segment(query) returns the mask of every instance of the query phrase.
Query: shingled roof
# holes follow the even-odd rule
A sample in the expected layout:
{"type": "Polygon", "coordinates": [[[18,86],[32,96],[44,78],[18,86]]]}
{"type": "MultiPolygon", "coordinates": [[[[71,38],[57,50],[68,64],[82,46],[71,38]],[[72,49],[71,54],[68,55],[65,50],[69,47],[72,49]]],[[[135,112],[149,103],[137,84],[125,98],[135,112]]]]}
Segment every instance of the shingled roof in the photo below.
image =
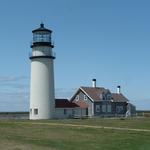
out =
{"type": "Polygon", "coordinates": [[[71,102],[67,99],[55,99],[55,108],[71,108],[80,107],[76,104],[71,102]]]}
{"type": "Polygon", "coordinates": [[[87,108],[88,108],[88,104],[86,102],[82,101],[75,101],[74,103],[78,105],[79,107],[84,109],[87,108]]]}
{"type": "MultiPolygon", "coordinates": [[[[86,95],[88,96],[86,97],[90,97],[88,98],[92,100],[90,101],[96,102],[101,101],[103,100],[101,94],[105,94],[110,93],[112,103],[113,102],[127,102],[129,101],[124,95],[120,93],[121,94],[115,93],[111,93],[109,89],[106,89],[102,87],[87,87],[81,86],[73,96],[71,99],[72,101],[76,95],[77,94],[81,91],[86,95]]],[[[83,106],[83,107],[87,107],[88,106],[84,106],[84,105],[85,104],[76,104],[80,106],[81,105],[83,105],[83,106]]]]}
{"type": "Polygon", "coordinates": [[[120,93],[121,94],[115,93],[113,93],[111,94],[113,102],[128,102],[129,101],[124,95],[120,93]]]}
{"type": "Polygon", "coordinates": [[[99,95],[101,94],[111,92],[109,90],[102,87],[81,87],[80,89],[86,93],[88,97],[89,96],[92,100],[97,101],[102,100],[101,96],[99,95]]]}

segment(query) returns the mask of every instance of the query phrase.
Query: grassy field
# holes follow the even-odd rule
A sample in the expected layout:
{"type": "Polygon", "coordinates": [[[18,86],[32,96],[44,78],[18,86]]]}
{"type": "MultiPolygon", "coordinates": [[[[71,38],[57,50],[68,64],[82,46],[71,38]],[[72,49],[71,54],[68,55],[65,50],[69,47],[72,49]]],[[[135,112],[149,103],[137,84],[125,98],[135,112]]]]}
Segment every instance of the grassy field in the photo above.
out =
{"type": "Polygon", "coordinates": [[[120,119],[86,119],[82,120],[78,119],[70,120],[56,120],[44,121],[14,120],[0,120],[0,150],[150,150],[150,124],[150,118],[134,118],[122,120],[120,119]],[[114,127],[136,129],[145,129],[149,130],[149,131],[129,131],[125,130],[109,129],[87,127],[81,126],[84,125],[94,126],[114,127]],[[69,124],[78,125],[80,126],[72,126],[69,124]]]}

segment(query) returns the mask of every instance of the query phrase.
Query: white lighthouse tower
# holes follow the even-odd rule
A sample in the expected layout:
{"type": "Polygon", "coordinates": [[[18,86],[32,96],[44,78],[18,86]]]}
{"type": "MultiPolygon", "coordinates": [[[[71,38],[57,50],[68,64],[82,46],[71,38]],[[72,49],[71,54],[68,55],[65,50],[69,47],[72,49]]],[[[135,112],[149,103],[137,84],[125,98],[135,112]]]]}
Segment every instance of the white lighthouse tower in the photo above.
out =
{"type": "Polygon", "coordinates": [[[43,23],[42,22],[39,28],[32,31],[33,35],[33,41],[31,46],[32,50],[30,57],[31,63],[31,71],[30,100],[30,119],[49,119],[53,118],[54,113],[55,109],[55,103],[54,84],[54,70],[53,61],[55,58],[55,56],[52,50],[54,46],[52,43],[51,39],[51,35],[52,31],[48,29],[45,28],[43,23]]]}

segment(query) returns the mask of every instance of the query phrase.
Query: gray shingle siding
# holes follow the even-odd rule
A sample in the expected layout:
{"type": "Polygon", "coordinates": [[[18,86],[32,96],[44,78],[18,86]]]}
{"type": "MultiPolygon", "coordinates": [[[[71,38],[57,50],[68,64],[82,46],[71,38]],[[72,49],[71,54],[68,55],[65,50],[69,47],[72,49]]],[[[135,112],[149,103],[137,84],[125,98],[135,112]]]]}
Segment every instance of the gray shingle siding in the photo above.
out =
{"type": "Polygon", "coordinates": [[[73,102],[78,101],[82,101],[88,104],[88,116],[92,116],[93,115],[92,112],[93,112],[92,107],[93,103],[87,96],[87,100],[84,100],[84,96],[85,94],[81,91],[80,91],[75,95],[79,95],[79,99],[77,100],[76,101],[76,96],[74,97],[73,102]]]}
{"type": "Polygon", "coordinates": [[[94,115],[109,114],[125,114],[127,110],[127,103],[123,102],[116,103],[109,101],[103,101],[99,102],[94,102],[94,115]],[[119,111],[118,106],[121,108],[123,109],[119,111]],[[104,112],[102,107],[105,107],[105,112],[104,112]],[[96,107],[98,107],[99,105],[99,112],[96,107]],[[110,107],[112,108],[109,108],[110,107]]]}
{"type": "Polygon", "coordinates": [[[92,116],[92,111],[93,113],[92,106],[93,103],[89,98],[88,96],[86,101],[85,99],[84,101],[84,96],[85,94],[84,93],[80,91],[78,95],[79,95],[79,100],[82,101],[86,102],[88,105],[88,116],[92,116]]]}

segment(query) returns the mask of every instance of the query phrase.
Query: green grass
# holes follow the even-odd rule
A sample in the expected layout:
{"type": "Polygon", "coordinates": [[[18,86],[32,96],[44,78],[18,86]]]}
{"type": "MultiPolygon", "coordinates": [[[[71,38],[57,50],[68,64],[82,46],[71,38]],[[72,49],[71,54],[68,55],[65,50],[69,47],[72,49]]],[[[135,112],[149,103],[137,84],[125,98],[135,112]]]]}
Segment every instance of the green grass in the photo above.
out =
{"type": "Polygon", "coordinates": [[[150,130],[150,118],[139,118],[137,119],[127,119],[123,120],[117,119],[86,119],[82,120],[78,119],[72,120],[61,120],[39,121],[35,121],[23,120],[25,121],[17,120],[18,121],[12,120],[0,120],[0,150],[59,150],[150,150],[150,132],[125,131],[115,130],[89,128],[79,127],[72,127],[47,124],[49,123],[74,124],[85,125],[98,126],[119,127],[126,128],[124,127],[142,129],[146,129],[150,130]]]}

